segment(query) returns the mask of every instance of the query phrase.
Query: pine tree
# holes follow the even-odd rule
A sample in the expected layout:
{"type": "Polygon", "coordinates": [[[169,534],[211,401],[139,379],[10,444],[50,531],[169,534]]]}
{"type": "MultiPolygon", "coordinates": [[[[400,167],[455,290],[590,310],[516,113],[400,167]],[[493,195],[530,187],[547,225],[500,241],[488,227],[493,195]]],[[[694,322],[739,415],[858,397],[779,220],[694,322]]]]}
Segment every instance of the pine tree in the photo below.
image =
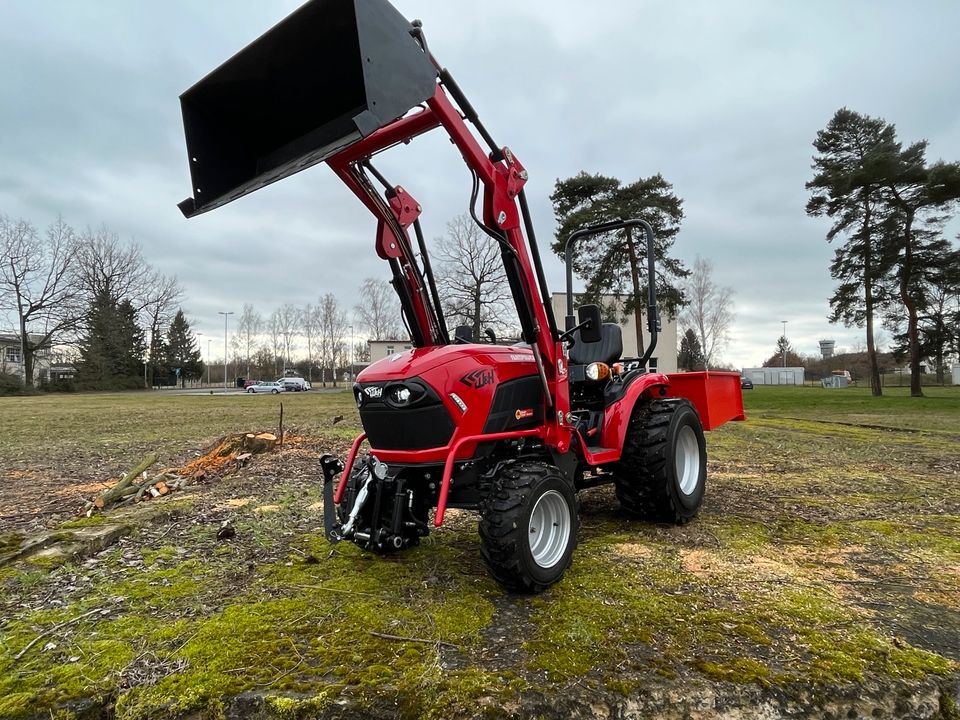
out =
{"type": "MultiPolygon", "coordinates": [[[[677,282],[690,273],[681,262],[669,255],[683,218],[682,200],[674,194],[672,185],[659,174],[625,185],[618,179],[582,172],[576,176],[557,182],[551,198],[558,226],[552,249],[562,257],[567,240],[573,232],[586,226],[622,219],[641,218],[650,223],[654,230],[657,277],[655,283],[659,307],[673,317],[684,300],[677,282]]],[[[646,276],[646,244],[642,233],[620,230],[583,239],[574,251],[574,269],[587,285],[582,300],[599,304],[603,295],[612,294],[619,300],[617,309],[624,317],[635,314],[638,349],[644,346],[640,314],[645,306],[646,290],[649,280],[646,276]]]]}
{"type": "Polygon", "coordinates": [[[885,250],[897,295],[906,313],[906,345],[911,371],[911,396],[922,396],[920,369],[921,363],[920,312],[927,303],[926,292],[930,283],[944,270],[943,259],[949,256],[950,244],[940,234],[940,227],[947,218],[944,214],[960,199],[960,164],[939,162],[930,167],[926,165],[926,140],[902,149],[899,142],[885,150],[883,157],[883,200],[888,209],[888,221],[885,228],[885,250]]]}
{"type": "MultiPolygon", "coordinates": [[[[935,262],[921,266],[920,271],[916,277],[918,357],[927,357],[932,361],[937,383],[942,385],[949,369],[948,358],[950,354],[957,354],[960,343],[960,249],[954,249],[946,239],[939,238],[925,247],[935,256],[935,262]]],[[[899,312],[889,312],[885,322],[893,334],[893,351],[899,357],[910,355],[910,338],[907,319],[899,312]]]]}
{"type": "Polygon", "coordinates": [[[692,371],[704,370],[706,367],[701,345],[694,330],[688,328],[682,336],[678,356],[678,367],[683,370],[692,371]]]}
{"type": "Polygon", "coordinates": [[[142,371],[146,347],[144,333],[137,321],[137,312],[129,300],[118,301],[110,296],[105,290],[95,295],[88,310],[85,323],[86,329],[80,343],[80,361],[78,369],[78,381],[88,386],[97,388],[142,387],[142,371]]]}
{"type": "Polygon", "coordinates": [[[832,322],[841,320],[847,325],[865,326],[867,350],[870,361],[872,395],[882,395],[874,336],[874,321],[878,305],[883,301],[881,282],[886,273],[880,246],[880,228],[883,223],[881,200],[883,174],[880,159],[895,148],[895,129],[882,119],[869,117],[843,108],[836,112],[825,129],[818,132],[814,145],[818,154],[814,158],[815,177],[805,185],[812,195],[805,209],[810,216],[828,216],[835,222],[827,234],[828,242],[845,235],[847,240],[835,250],[830,275],[840,283],[830,300],[832,322]]]}
{"type": "Polygon", "coordinates": [[[778,340],[775,354],[764,361],[763,367],[801,367],[805,366],[805,361],[800,355],[796,353],[786,336],[781,336],[778,340]]]}
{"type": "Polygon", "coordinates": [[[187,380],[203,377],[204,366],[196,339],[181,308],[173,319],[167,332],[164,352],[166,371],[175,378],[179,368],[179,378],[182,388],[187,380]]]}

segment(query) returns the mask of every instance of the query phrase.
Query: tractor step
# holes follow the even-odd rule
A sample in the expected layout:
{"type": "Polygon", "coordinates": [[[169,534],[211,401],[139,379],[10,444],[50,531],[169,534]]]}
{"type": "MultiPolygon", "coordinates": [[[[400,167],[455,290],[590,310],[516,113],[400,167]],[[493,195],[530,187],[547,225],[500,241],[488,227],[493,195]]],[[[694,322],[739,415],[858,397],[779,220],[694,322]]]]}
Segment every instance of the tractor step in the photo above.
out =
{"type": "Polygon", "coordinates": [[[583,450],[586,463],[590,465],[599,465],[619,460],[621,452],[619,448],[595,447],[586,446],[583,450]]]}

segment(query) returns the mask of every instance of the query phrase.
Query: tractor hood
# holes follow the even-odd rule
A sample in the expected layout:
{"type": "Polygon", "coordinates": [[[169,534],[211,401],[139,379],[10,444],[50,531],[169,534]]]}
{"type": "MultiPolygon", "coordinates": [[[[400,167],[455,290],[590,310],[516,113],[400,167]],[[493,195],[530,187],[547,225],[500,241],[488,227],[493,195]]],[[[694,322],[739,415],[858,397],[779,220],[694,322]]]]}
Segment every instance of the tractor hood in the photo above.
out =
{"type": "Polygon", "coordinates": [[[535,428],[544,421],[543,391],[532,351],[528,346],[514,347],[485,344],[457,344],[414,349],[396,353],[370,366],[360,374],[354,392],[362,424],[371,447],[387,462],[435,462],[444,460],[450,444],[456,437],[535,428]]]}
{"type": "Polygon", "coordinates": [[[528,346],[505,346],[482,344],[458,344],[409,349],[395,353],[370,365],[358,375],[358,382],[363,383],[400,380],[423,375],[441,366],[451,363],[464,364],[465,366],[488,367],[517,364],[529,367],[529,374],[535,373],[535,362],[532,351],[528,346]]]}

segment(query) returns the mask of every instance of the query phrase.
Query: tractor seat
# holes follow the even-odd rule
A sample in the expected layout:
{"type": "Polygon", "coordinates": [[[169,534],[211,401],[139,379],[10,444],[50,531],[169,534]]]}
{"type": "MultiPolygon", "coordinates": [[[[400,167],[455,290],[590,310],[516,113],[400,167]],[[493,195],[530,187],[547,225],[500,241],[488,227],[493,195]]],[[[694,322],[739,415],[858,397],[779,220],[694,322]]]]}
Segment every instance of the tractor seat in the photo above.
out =
{"type": "Polygon", "coordinates": [[[601,340],[591,343],[586,343],[581,340],[579,329],[573,335],[574,343],[569,352],[569,360],[571,364],[586,365],[595,362],[602,362],[609,365],[621,357],[623,349],[621,327],[614,323],[604,323],[601,328],[601,340]]]}

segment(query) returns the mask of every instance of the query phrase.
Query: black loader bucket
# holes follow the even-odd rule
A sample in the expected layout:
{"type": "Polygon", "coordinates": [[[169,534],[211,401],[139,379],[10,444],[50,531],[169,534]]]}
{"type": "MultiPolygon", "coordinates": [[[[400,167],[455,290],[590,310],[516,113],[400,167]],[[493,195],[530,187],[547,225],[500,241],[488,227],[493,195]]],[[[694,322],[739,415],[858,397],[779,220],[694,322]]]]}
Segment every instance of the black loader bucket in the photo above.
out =
{"type": "Polygon", "coordinates": [[[399,117],[434,94],[437,72],[410,33],[411,25],[387,0],[311,0],[185,92],[180,98],[194,195],[178,205],[187,218],[214,208],[320,162],[399,117]]]}

